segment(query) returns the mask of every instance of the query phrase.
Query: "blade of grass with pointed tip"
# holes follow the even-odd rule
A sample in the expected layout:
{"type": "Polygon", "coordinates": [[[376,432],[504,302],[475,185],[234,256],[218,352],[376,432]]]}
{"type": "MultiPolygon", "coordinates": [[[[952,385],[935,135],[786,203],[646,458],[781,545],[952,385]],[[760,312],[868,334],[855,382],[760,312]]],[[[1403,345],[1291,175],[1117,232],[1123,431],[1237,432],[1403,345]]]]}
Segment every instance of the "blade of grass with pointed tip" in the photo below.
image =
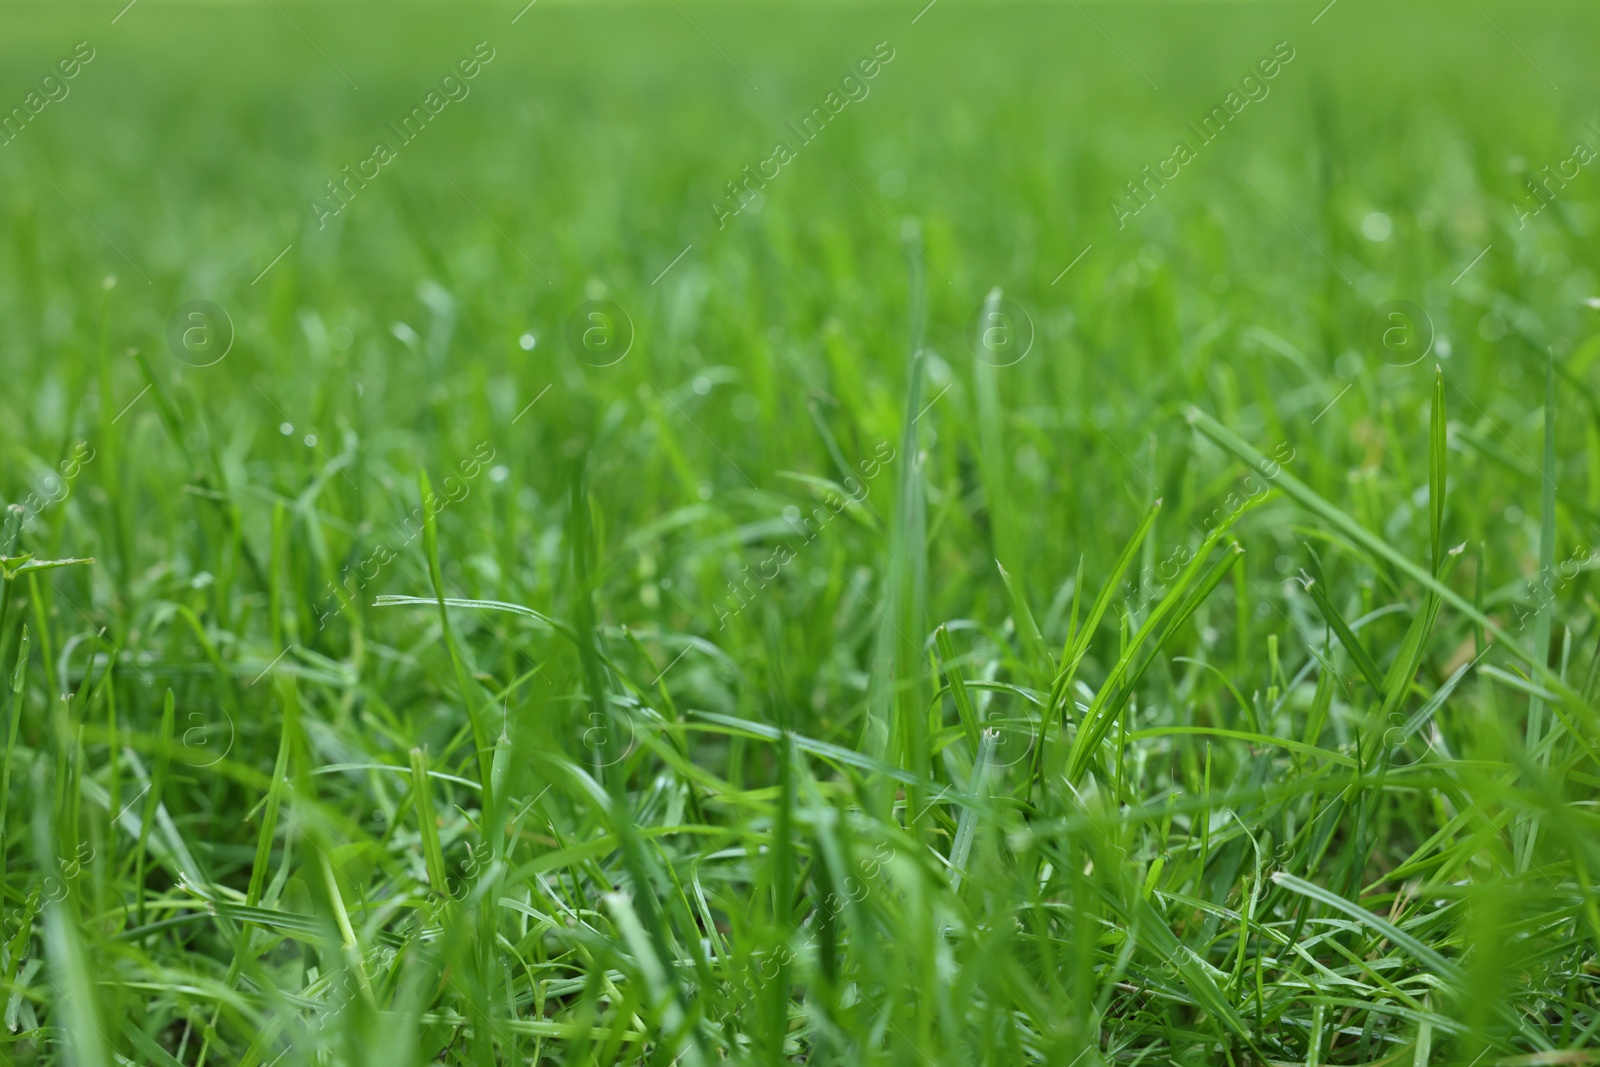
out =
{"type": "MultiPolygon", "coordinates": [[[[447,607],[500,611],[516,614],[537,621],[554,629],[577,646],[577,634],[571,627],[536,610],[522,605],[501,601],[445,597],[442,602],[447,607]]],[[[373,603],[375,607],[418,605],[434,606],[441,602],[438,598],[386,594],[376,597],[373,603]]]]}
{"type": "Polygon", "coordinates": [[[1316,575],[1305,588],[1362,675],[1379,694],[1383,691],[1383,674],[1354,630],[1328,599],[1325,588],[1326,576],[1320,556],[1308,542],[1305,546],[1316,566],[1316,575]]]}
{"type": "MultiPolygon", "coordinates": [[[[938,790],[938,784],[934,779],[917,776],[908,771],[848,748],[796,734],[792,734],[796,748],[812,755],[924,790],[938,790]]],[[[769,725],[712,712],[691,709],[690,714],[698,719],[769,741],[778,742],[783,735],[778,729],[769,725]]]]}
{"type": "Polygon", "coordinates": [[[1383,692],[1384,680],[1382,673],[1348,623],[1328,599],[1320,576],[1311,580],[1305,587],[1310,596],[1365,680],[1379,693],[1383,692]]]}
{"type": "MultiPolygon", "coordinates": [[[[1115,691],[1118,681],[1128,669],[1146,640],[1162,625],[1167,615],[1184,602],[1185,594],[1200,575],[1215,547],[1237,521],[1268,498],[1264,495],[1235,510],[1208,535],[1134,635],[1125,642],[1117,662],[1096,695],[1084,717],[1084,724],[1093,722],[1108,696],[1115,691]]],[[[1058,736],[1049,768],[1052,773],[1064,765],[1079,765],[1086,731],[1081,728],[1067,755],[1064,729],[1058,736]]],[[[1197,601],[1189,610],[1198,606],[1197,601]]]]}
{"type": "MultiPolygon", "coordinates": [[[[1053,719],[1058,708],[1065,714],[1063,705],[1079,664],[1086,653],[1101,619],[1112,601],[1136,555],[1150,531],[1162,505],[1162,499],[1154,501],[1113,566],[1081,627],[1073,627],[1064,645],[1060,666],[1052,687],[1052,696],[1046,714],[1053,719]]],[[[1082,584],[1082,560],[1081,556],[1078,570],[1079,588],[1074,591],[1073,620],[1077,619],[1077,597],[1082,584]]],[[[1043,752],[1042,737],[1038,750],[1043,752]]]]}
{"type": "Polygon", "coordinates": [[[1407,720],[1403,729],[1405,737],[1410,738],[1423,728],[1449,697],[1464,677],[1479,662],[1476,658],[1458,667],[1429,699],[1407,720]]]}
{"type": "MultiPolygon", "coordinates": [[[[586,456],[580,457],[571,474],[566,532],[573,580],[572,607],[576,645],[582,672],[590,724],[604,724],[617,731],[620,726],[607,698],[607,678],[602,668],[603,656],[594,600],[594,569],[596,550],[591,498],[587,491],[586,456]]],[[[597,748],[592,754],[591,766],[595,776],[604,781],[607,777],[597,748]]]]}
{"type": "MultiPolygon", "coordinates": [[[[1097,878],[1090,883],[1092,890],[1126,918],[1129,924],[1129,943],[1141,943],[1158,958],[1172,963],[1183,980],[1184,987],[1198,1005],[1239,1038],[1249,1041],[1249,1029],[1214,980],[1208,963],[1180,940],[1154,905],[1139,894],[1137,884],[1127,886],[1122,893],[1114,892],[1110,880],[1097,878]]],[[[1103,861],[1110,862],[1110,856],[1099,856],[1096,864],[1097,870],[1103,861]]]]}
{"type": "MultiPolygon", "coordinates": [[[[1555,455],[1555,374],[1553,354],[1548,354],[1546,364],[1543,431],[1539,556],[1539,570],[1542,588],[1547,588],[1554,570],[1556,489],[1559,470],[1555,455]]],[[[1547,667],[1549,660],[1552,604],[1547,601],[1542,604],[1535,621],[1533,654],[1539,667],[1547,667]]],[[[1545,714],[1543,701],[1536,698],[1529,705],[1527,727],[1527,747],[1530,752],[1537,750],[1543,734],[1545,714]]]]}
{"type": "Polygon", "coordinates": [[[280,741],[273,769],[271,783],[262,814],[262,824],[245,902],[252,906],[259,903],[270,861],[271,849],[276,833],[282,793],[287,786],[287,774],[293,725],[298,713],[298,695],[293,675],[279,675],[274,680],[280,705],[283,710],[283,721],[280,727],[280,741]]]}
{"type": "Polygon", "coordinates": [[[1283,888],[1321,903],[1354,919],[1359,923],[1408,953],[1447,982],[1459,986],[1465,977],[1460,968],[1414,937],[1364,908],[1324,888],[1279,870],[1271,875],[1272,881],[1283,888]]]}
{"type": "MultiPolygon", "coordinates": [[[[66,893],[60,898],[47,897],[44,907],[44,945],[52,996],[52,1022],[66,1038],[68,1061],[79,1067],[110,1067],[109,1051],[100,1022],[102,1012],[73,906],[76,896],[68,879],[66,893]]],[[[52,823],[54,789],[48,779],[48,760],[40,759],[34,763],[33,784],[34,801],[32,819],[35,859],[39,871],[55,871],[58,859],[53,844],[57,828],[52,823]]]]}
{"type": "Polygon", "coordinates": [[[94,558],[90,557],[47,560],[28,559],[15,567],[7,569],[6,576],[8,580],[24,574],[31,574],[37,572],[67,567],[95,563],[94,558]]]}
{"type": "Polygon", "coordinates": [[[1437,365],[1430,411],[1429,490],[1431,563],[1436,576],[1443,565],[1443,532],[1447,485],[1447,431],[1443,371],[1437,365]]]}
{"type": "MultiPolygon", "coordinates": [[[[1003,574],[1022,563],[1015,537],[1011,496],[1007,488],[1007,458],[1003,445],[1002,412],[999,396],[998,367],[992,362],[995,354],[988,344],[991,328],[1003,331],[1006,341],[1011,341],[1011,324],[1004,321],[1001,308],[1002,290],[995,286],[987,295],[981,310],[980,327],[973,339],[973,373],[977,411],[978,457],[993,554],[1003,574]]],[[[1007,577],[1007,585],[1015,605],[1018,594],[1007,577]]],[[[1024,624],[1019,616],[1017,626],[1021,631],[1024,624]]]]}
{"type": "MultiPolygon", "coordinates": [[[[280,741],[267,794],[260,805],[262,822],[246,894],[246,907],[259,904],[269,867],[280,815],[282,793],[287,787],[287,774],[293,734],[298,716],[299,699],[294,676],[285,674],[275,676],[273,684],[283,715],[280,731],[280,741]]],[[[227,978],[227,984],[232,985],[243,967],[251,947],[250,933],[242,927],[227,978]]]]}
{"type": "MultiPolygon", "coordinates": [[[[1050,701],[1041,720],[1039,735],[1035,742],[1030,779],[1029,793],[1036,791],[1050,767],[1061,766],[1067,758],[1067,721],[1071,687],[1079,664],[1086,653],[1100,621],[1122,583],[1129,567],[1149,533],[1162,506],[1162,498],[1156,498],[1119,556],[1090,609],[1081,628],[1072,627],[1063,648],[1060,666],[1052,685],[1050,701]],[[1046,755],[1047,739],[1052,724],[1058,732],[1046,755]]],[[[1077,587],[1074,592],[1073,619],[1077,618],[1078,596],[1082,586],[1083,561],[1080,555],[1077,587]]]]}
{"type": "Polygon", "coordinates": [[[1003,564],[997,558],[996,565],[1011,602],[1013,618],[1024,647],[1027,651],[1034,680],[1033,684],[1042,686],[1044,679],[1051,677],[1054,666],[1047,646],[1029,606],[1024,591],[1003,564]]]}
{"type": "MultiPolygon", "coordinates": [[[[1500,646],[1541,675],[1553,691],[1561,697],[1559,712],[1573,737],[1591,757],[1600,762],[1600,748],[1577,727],[1580,722],[1588,726],[1591,733],[1600,732],[1600,715],[1534,654],[1478,608],[1333,505],[1288,472],[1282,469],[1274,481],[1283,492],[1345,535],[1351,541],[1384,560],[1415,581],[1439,595],[1441,599],[1492,634],[1500,646]]],[[[1200,409],[1191,406],[1188,410],[1188,420],[1213,441],[1251,466],[1268,462],[1261,453],[1200,409]]]]}
{"type": "Polygon", "coordinates": [[[1261,746],[1279,747],[1296,754],[1308,756],[1341,766],[1356,768],[1356,760],[1336,751],[1306,743],[1255,732],[1207,726],[1171,726],[1152,727],[1129,734],[1129,740],[1141,740],[1171,736],[1210,736],[1234,739],[1261,746]]]}
{"type": "Polygon", "coordinates": [[[16,743],[19,732],[23,701],[22,695],[26,681],[29,647],[29,634],[27,625],[23,622],[15,666],[11,673],[9,689],[9,723],[6,743],[4,766],[0,770],[0,886],[4,886],[7,867],[6,856],[10,843],[6,832],[10,782],[16,743]]]}
{"type": "Polygon", "coordinates": [[[64,694],[56,675],[57,663],[54,653],[45,599],[41,596],[37,582],[37,574],[29,573],[29,597],[33,607],[35,632],[38,638],[40,657],[48,694],[51,701],[64,694]]]}
{"type": "Polygon", "coordinates": [[[140,823],[135,865],[135,890],[137,894],[137,909],[140,925],[145,924],[145,863],[149,837],[164,786],[172,744],[175,706],[173,692],[169,687],[165,694],[158,746],[140,823]]]}
{"type": "Polygon", "coordinates": [[[962,813],[950,853],[951,882],[952,889],[959,892],[976,832],[988,776],[999,736],[997,731],[989,730],[984,733],[975,761],[969,788],[970,806],[962,813]]]}
{"type": "MultiPolygon", "coordinates": [[[[1547,353],[1544,404],[1539,553],[1538,567],[1540,592],[1551,588],[1554,571],[1556,486],[1559,470],[1555,456],[1555,370],[1553,353],[1547,353]]],[[[1536,693],[1529,700],[1526,723],[1525,748],[1542,770],[1548,767],[1549,751],[1540,751],[1546,728],[1546,701],[1536,693]]],[[[1542,597],[1534,619],[1533,654],[1539,666],[1547,667],[1550,656],[1551,624],[1555,606],[1552,599],[1542,597]]],[[[1516,830],[1517,873],[1525,872],[1533,862],[1532,856],[1537,840],[1540,819],[1538,813],[1530,813],[1516,830]]]]}
{"type": "MultiPolygon", "coordinates": [[[[1430,592],[1406,632],[1380,688],[1383,701],[1379,716],[1384,719],[1396,712],[1401,702],[1409,691],[1426,650],[1426,643],[1435,625],[1442,603],[1438,595],[1430,592]]],[[[1438,573],[1441,581],[1447,581],[1461,557],[1465,546],[1458,546],[1446,554],[1438,573]]]]}
{"type": "Polygon", "coordinates": [[[476,752],[485,810],[491,809],[492,749],[477,698],[477,688],[470,678],[457,643],[448,614],[441,568],[439,561],[435,512],[430,505],[433,496],[426,470],[418,470],[418,490],[422,502],[423,524],[423,545],[428,571],[434,588],[444,641],[453,667],[460,694],[469,722],[476,752]]]}
{"type": "Polygon", "coordinates": [[[974,754],[979,750],[982,734],[977,715],[964,680],[956,663],[956,655],[946,627],[942,624],[934,633],[942,668],[956,706],[961,724],[974,754]]]}
{"type": "Polygon", "coordinates": [[[150,388],[156,402],[160,419],[172,442],[180,448],[193,461],[188,442],[182,430],[182,420],[175,403],[166,385],[155,373],[145,353],[140,349],[134,348],[132,354],[150,388]]]}
{"type": "MultiPolygon", "coordinates": [[[[926,638],[927,566],[927,493],[918,420],[927,359],[921,348],[925,299],[920,260],[913,257],[912,280],[915,290],[912,303],[902,453],[887,564],[890,606],[882,622],[894,632],[884,631],[884,640],[892,651],[892,688],[888,694],[899,765],[919,776],[927,776],[930,758],[927,734],[926,664],[920,643],[926,638]]],[[[922,806],[908,792],[908,799],[917,811],[922,806]]]]}
{"type": "Polygon", "coordinates": [[[1084,557],[1080,552],[1075,573],[1070,611],[1068,621],[1066,645],[1070,646],[1074,644],[1077,637],[1080,609],[1082,602],[1084,557]]]}
{"type": "Polygon", "coordinates": [[[149,1062],[157,1067],[185,1067],[185,1065],[160,1046],[156,1041],[139,1029],[131,1018],[124,1017],[121,1021],[121,1032],[149,1062]]]}
{"type": "MultiPolygon", "coordinates": [[[[1118,720],[1121,709],[1166,642],[1207,598],[1243,553],[1243,548],[1234,543],[1201,576],[1194,573],[1194,565],[1174,584],[1125,653],[1086,714],[1067,760],[1067,781],[1075,784],[1080,780],[1112,725],[1118,720]],[[1192,583],[1193,591],[1172,614],[1136,668],[1130,667],[1147,639],[1153,624],[1168,614],[1164,609],[1177,603],[1192,583]]],[[[1206,558],[1197,554],[1195,564],[1202,563],[1206,558]]]]}
{"type": "Polygon", "coordinates": [[[447,892],[445,863],[443,858],[425,753],[421,748],[412,748],[409,754],[413,794],[413,808],[417,816],[423,849],[425,868],[430,886],[437,892],[447,892]]]}

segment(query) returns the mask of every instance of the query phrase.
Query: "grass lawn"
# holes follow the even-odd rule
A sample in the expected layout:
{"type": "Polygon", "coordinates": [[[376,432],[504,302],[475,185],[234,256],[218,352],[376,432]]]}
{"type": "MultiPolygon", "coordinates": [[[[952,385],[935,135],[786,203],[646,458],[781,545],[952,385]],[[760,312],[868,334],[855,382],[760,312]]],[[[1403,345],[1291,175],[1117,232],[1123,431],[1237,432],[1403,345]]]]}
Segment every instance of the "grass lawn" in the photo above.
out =
{"type": "Polygon", "coordinates": [[[1369,2],[666,2],[344,3],[102,0],[0,4],[0,733],[0,1063],[81,1065],[588,1064],[1600,1064],[1600,116],[1593,5],[1369,2]]]}

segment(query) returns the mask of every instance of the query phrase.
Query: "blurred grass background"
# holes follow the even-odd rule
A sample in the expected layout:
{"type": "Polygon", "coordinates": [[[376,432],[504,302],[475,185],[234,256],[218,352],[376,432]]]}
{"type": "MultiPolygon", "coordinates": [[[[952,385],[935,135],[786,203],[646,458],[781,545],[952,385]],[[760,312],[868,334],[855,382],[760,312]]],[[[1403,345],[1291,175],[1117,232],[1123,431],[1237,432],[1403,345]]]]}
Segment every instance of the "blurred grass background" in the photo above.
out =
{"type": "MultiPolygon", "coordinates": [[[[466,988],[416,993],[429,1056],[604,1061],[620,1054],[588,1026],[650,1033],[649,1053],[915,1062],[941,1047],[972,1061],[1173,1058],[1186,1062],[1449,1062],[1589,1046],[1595,1029],[1591,724],[1558,738],[1545,793],[1503,779],[1530,703],[1527,688],[1464,685],[1406,759],[1447,761],[1394,789],[1243,743],[1170,738],[1118,745],[1110,826],[1137,885],[1100,887],[1133,910],[1087,914],[1084,842],[1037,868],[1011,858],[1072,821],[1009,771],[1015,806],[986,809],[978,901],[927,859],[909,860],[828,964],[798,963],[772,1016],[745,1013],[740,974],[828,910],[822,856],[827,810],[860,841],[949,857],[962,810],[883,808],[865,783],[786,764],[783,747],[685,726],[701,710],[871,754],[873,710],[932,695],[931,628],[946,622],[970,678],[1047,696],[1052,678],[993,561],[1003,558],[1051,650],[1064,642],[1155,498],[1164,503],[1082,670],[1101,685],[1161,594],[1151,573],[1242,485],[1241,467],[1182,417],[1193,404],[1242,436],[1411,560],[1429,560],[1429,415],[1438,365],[1450,421],[1448,543],[1470,546],[1453,585],[1511,631],[1539,609],[1562,677],[1588,669],[1596,612],[1587,574],[1600,506],[1595,177],[1587,166],[1524,228],[1528,179],[1600,140],[1588,5],[1085,3],[351,5],[138,3],[4,7],[0,107],[13,108],[81,40],[96,56],[0,153],[1,490],[14,503],[43,492],[81,442],[94,449],[65,499],[41,510],[9,552],[96,562],[10,580],[0,662],[30,661],[18,698],[3,910],[28,934],[48,867],[27,828],[44,795],[62,855],[89,841],[98,860],[66,896],[104,985],[93,994],[106,1046],[134,1053],[130,1025],[183,1061],[400,1062],[348,1035],[382,1032],[383,995],[319,1001],[340,965],[371,977],[388,936],[414,947],[460,933],[466,988]],[[392,901],[430,899],[412,795],[397,775],[326,766],[392,764],[424,745],[436,771],[478,781],[465,707],[499,704],[517,760],[507,789],[552,824],[508,864],[636,822],[659,831],[662,868],[719,867],[656,945],[706,938],[717,966],[682,980],[683,1028],[602,893],[650,879],[615,855],[568,870],[592,940],[519,928],[502,955],[476,902],[396,919],[392,901]],[[331,854],[360,935],[343,965],[195,922],[156,928],[142,906],[203,920],[170,852],[148,871],[109,813],[158,794],[206,879],[237,893],[264,870],[268,906],[333,923],[339,911],[286,835],[258,860],[260,803],[278,751],[291,751],[299,826],[331,854]],[[1473,968],[1470,984],[1436,983],[1382,937],[1344,950],[1394,952],[1347,997],[1260,972],[1264,938],[1231,939],[1248,899],[1286,933],[1306,914],[1253,863],[1274,840],[1282,868],[1423,929],[1428,944],[1473,968]],[[376,594],[433,595],[421,538],[407,539],[421,469],[439,485],[483,444],[494,453],[437,521],[443,595],[516,602],[596,634],[609,677],[709,781],[642,742],[610,766],[588,743],[598,696],[586,647],[535,621],[464,611],[451,615],[475,681],[456,672],[435,612],[372,606],[376,594]],[[482,40],[496,58],[325,230],[308,206],[482,40]],[[1296,57],[1124,230],[1108,204],[1285,40],[1296,57]],[[845,513],[723,628],[730,586],[768,557],[823,489],[883,444],[896,450],[862,507],[845,513]],[[895,57],[726,229],[711,206],[881,41],[895,57]],[[1146,911],[1155,904],[1253,1021],[1242,1039],[1184,976],[1149,1002],[1125,987],[1161,987],[1146,911]],[[1035,339],[1025,359],[991,374],[973,359],[969,327],[994,286],[1025,313],[1035,339]],[[236,340],[214,367],[176,360],[164,337],[176,307],[203,298],[227,312],[236,340]],[[596,368],[568,346],[574,310],[601,299],[621,307],[637,336],[624,360],[596,368]],[[1432,324],[1429,358],[1398,368],[1366,339],[1377,307],[1412,300],[1432,324]],[[325,628],[331,584],[381,546],[397,555],[325,628]],[[1467,951],[1500,938],[1514,899],[1540,917],[1519,959],[1467,951]],[[1514,859],[1495,844],[1547,801],[1554,832],[1514,859]],[[1030,898],[1027,937],[960,940],[950,925],[1005,923],[1030,898]],[[121,735],[170,778],[146,794],[108,729],[121,735]],[[587,765],[623,807],[591,807],[562,774],[587,765]],[[1582,557],[1556,598],[1528,591],[1542,565],[1582,557]],[[1362,823],[1316,845],[1316,818],[1371,803],[1362,823]],[[490,1038],[472,1010],[551,1024],[490,1038]],[[78,809],[61,783],[87,781],[116,803],[78,809]],[[321,1002],[345,1038],[299,1030],[313,1010],[321,1002]],[[909,391],[908,336],[925,343],[919,391],[909,391]],[[1485,1012],[1515,989],[1520,1027],[1485,1012]],[[849,968],[884,1006],[839,992],[849,968]],[[1479,889],[1471,915],[1431,907],[1479,889]],[[176,743],[159,742],[169,686],[176,743]],[[593,538],[593,575],[571,557],[593,538]]],[[[1318,688],[1328,625],[1300,581],[1321,553],[1329,594],[1387,667],[1423,597],[1408,578],[1277,494],[1236,528],[1246,555],[1146,676],[1126,729],[1185,724],[1272,734],[1357,753],[1368,710],[1344,658],[1337,697],[1318,688]]],[[[43,935],[8,948],[11,1056],[51,1062],[52,992],[43,935]]],[[[1481,647],[1472,620],[1445,608],[1407,701],[1412,712],[1481,647]]],[[[965,790],[973,763],[947,692],[934,753],[899,752],[901,768],[965,790]]],[[[443,780],[437,802],[452,870],[479,832],[471,789],[443,780]]],[[[1042,715],[1012,693],[1000,764],[1019,758],[1042,715]]],[[[96,1063],[87,1031],[62,1041],[96,1063]]]]}

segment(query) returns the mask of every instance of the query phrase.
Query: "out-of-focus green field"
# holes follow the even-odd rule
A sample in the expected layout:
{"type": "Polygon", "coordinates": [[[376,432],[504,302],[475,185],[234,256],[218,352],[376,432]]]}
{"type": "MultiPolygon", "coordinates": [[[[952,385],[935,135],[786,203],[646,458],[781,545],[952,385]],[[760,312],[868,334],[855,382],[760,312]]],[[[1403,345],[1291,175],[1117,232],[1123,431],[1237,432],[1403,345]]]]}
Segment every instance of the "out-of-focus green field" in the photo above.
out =
{"type": "Polygon", "coordinates": [[[2,1061],[22,1064],[807,1063],[1553,1064],[1595,1062],[1600,1038],[1599,610],[1590,573],[1600,561],[1600,192],[1595,11],[1573,4],[990,3],[382,5],[122,2],[0,6],[0,556],[2,1061]]]}

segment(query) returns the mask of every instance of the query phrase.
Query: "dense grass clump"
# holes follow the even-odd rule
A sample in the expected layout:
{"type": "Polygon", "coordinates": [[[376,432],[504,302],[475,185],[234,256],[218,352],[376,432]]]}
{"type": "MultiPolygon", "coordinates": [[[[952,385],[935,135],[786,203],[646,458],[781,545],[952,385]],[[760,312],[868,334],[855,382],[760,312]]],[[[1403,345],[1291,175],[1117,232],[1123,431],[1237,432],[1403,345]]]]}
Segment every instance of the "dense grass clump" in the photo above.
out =
{"type": "Polygon", "coordinates": [[[4,7],[0,102],[21,108],[0,149],[0,497],[0,730],[1,1061],[92,1065],[534,1063],[1550,1064],[1596,1062],[1600,1045],[1600,602],[1600,253],[1594,12],[1585,6],[1113,3],[386,5],[141,3],[4,7]]]}

